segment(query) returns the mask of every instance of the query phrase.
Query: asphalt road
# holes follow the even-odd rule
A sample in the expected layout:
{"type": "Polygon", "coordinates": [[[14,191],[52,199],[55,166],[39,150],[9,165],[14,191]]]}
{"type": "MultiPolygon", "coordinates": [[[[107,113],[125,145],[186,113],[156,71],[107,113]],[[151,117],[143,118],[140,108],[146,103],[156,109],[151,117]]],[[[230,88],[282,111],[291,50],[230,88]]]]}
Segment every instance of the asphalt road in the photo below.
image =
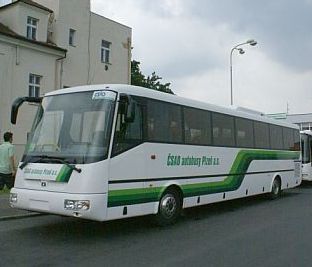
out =
{"type": "Polygon", "coordinates": [[[312,184],[286,191],[280,199],[271,201],[263,197],[256,197],[205,206],[204,207],[187,210],[177,224],[166,228],[154,227],[151,217],[146,217],[101,223],[54,216],[48,216],[34,217],[0,222],[0,266],[141,266],[250,266],[301,266],[312,266],[312,184]]]}

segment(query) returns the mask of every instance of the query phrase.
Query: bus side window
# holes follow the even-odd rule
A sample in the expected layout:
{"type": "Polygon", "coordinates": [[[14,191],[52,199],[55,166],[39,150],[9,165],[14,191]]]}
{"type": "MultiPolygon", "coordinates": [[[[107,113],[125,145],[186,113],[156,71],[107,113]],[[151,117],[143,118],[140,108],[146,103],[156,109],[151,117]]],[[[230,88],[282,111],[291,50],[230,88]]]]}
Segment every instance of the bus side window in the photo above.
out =
{"type": "Polygon", "coordinates": [[[270,143],[269,128],[269,124],[263,122],[255,121],[254,122],[254,132],[255,144],[255,148],[266,149],[270,148],[270,143]]]}
{"type": "Polygon", "coordinates": [[[177,121],[172,120],[170,121],[169,130],[169,137],[170,141],[175,142],[177,140],[179,141],[180,140],[182,136],[181,135],[181,130],[179,126],[177,121]]]}
{"type": "Polygon", "coordinates": [[[182,126],[182,110],[181,106],[159,101],[149,100],[147,102],[147,140],[153,142],[178,143],[183,143],[182,126]]]}
{"type": "Polygon", "coordinates": [[[283,127],[283,133],[284,149],[287,150],[293,150],[294,148],[294,137],[293,130],[290,128],[283,127]]]}
{"type": "Polygon", "coordinates": [[[209,111],[199,110],[194,108],[190,108],[184,107],[184,128],[185,140],[186,144],[205,145],[209,145],[212,143],[211,132],[211,114],[209,111]]]}
{"type": "Polygon", "coordinates": [[[155,119],[153,118],[148,118],[147,121],[147,134],[150,139],[153,140],[155,139],[155,119]]]}
{"type": "Polygon", "coordinates": [[[126,151],[136,146],[141,143],[142,143],[143,139],[142,120],[142,106],[138,105],[135,106],[135,118],[133,122],[129,123],[125,121],[124,106],[121,102],[119,106],[118,112],[115,131],[114,138],[112,155],[114,156],[121,153],[126,151]]]}
{"type": "Polygon", "coordinates": [[[300,135],[298,130],[293,130],[294,141],[293,150],[296,151],[300,151],[300,135]]]}
{"type": "Polygon", "coordinates": [[[234,117],[228,115],[216,113],[212,113],[213,140],[213,144],[217,146],[235,146],[234,124],[234,117]]]}
{"type": "Polygon", "coordinates": [[[281,126],[273,125],[269,125],[270,135],[271,150],[272,149],[283,149],[283,136],[282,132],[283,128],[281,126]]]}

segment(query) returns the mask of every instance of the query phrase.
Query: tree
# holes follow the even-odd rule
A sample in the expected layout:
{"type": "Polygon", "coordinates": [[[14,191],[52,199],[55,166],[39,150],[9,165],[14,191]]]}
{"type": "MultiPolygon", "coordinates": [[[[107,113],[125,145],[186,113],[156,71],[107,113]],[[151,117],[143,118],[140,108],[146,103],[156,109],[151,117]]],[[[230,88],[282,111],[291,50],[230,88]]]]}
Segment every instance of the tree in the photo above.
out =
{"type": "Polygon", "coordinates": [[[163,78],[159,76],[154,72],[149,76],[145,77],[145,75],[141,73],[140,66],[139,67],[140,63],[139,61],[132,60],[131,63],[131,84],[134,85],[148,88],[172,94],[174,94],[172,90],[169,88],[170,84],[171,83],[167,83],[163,84],[159,81],[163,78]]]}

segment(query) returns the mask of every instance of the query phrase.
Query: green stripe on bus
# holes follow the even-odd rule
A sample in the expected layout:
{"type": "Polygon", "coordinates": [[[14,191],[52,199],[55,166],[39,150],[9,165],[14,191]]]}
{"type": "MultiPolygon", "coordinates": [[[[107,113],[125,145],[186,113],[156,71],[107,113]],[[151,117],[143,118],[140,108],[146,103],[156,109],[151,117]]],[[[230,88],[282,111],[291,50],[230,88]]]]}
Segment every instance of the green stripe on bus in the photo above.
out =
{"type": "MultiPolygon", "coordinates": [[[[199,183],[181,185],[184,197],[189,197],[224,192],[234,191],[239,188],[243,181],[251,162],[255,160],[282,160],[299,159],[300,155],[300,152],[281,151],[253,150],[241,150],[237,155],[232,165],[229,175],[223,181],[199,183]]],[[[108,207],[112,207],[139,204],[150,202],[155,202],[159,200],[165,188],[161,187],[155,188],[126,189],[118,190],[111,190],[108,194],[108,207]]]]}
{"type": "Polygon", "coordinates": [[[159,188],[149,188],[131,189],[117,190],[109,191],[108,200],[108,206],[111,207],[119,206],[124,205],[129,205],[145,203],[150,202],[154,202],[159,200],[163,189],[162,187],[157,187],[159,188]]]}
{"type": "Polygon", "coordinates": [[[66,184],[69,180],[73,170],[67,166],[65,164],[61,169],[57,177],[56,176],[56,181],[59,182],[66,182],[66,184]]]}
{"type": "Polygon", "coordinates": [[[234,162],[231,168],[229,176],[224,180],[220,182],[215,182],[201,183],[181,186],[185,197],[223,192],[234,191],[238,189],[243,181],[246,173],[249,167],[251,162],[255,160],[278,160],[299,159],[299,152],[277,151],[249,150],[241,150],[236,157],[234,162]],[[232,174],[240,174],[238,175],[230,175],[232,174]]]}

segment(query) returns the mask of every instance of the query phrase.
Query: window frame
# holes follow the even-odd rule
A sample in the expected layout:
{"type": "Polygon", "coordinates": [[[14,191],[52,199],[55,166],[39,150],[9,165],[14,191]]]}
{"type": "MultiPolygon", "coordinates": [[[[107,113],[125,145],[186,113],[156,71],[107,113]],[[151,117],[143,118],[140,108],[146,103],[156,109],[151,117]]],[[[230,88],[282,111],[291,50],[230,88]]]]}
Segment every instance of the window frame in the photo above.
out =
{"type": "Polygon", "coordinates": [[[103,39],[101,41],[101,62],[107,64],[111,64],[111,49],[112,43],[103,39]],[[107,44],[107,46],[104,45],[107,44]]]}
{"type": "Polygon", "coordinates": [[[27,26],[26,31],[26,35],[27,39],[33,40],[37,40],[38,25],[39,19],[28,16],[26,26],[27,26]]]}
{"type": "Polygon", "coordinates": [[[76,41],[75,43],[76,39],[76,32],[78,32],[74,29],[70,28],[69,31],[69,45],[73,47],[76,47],[76,41]]]}
{"type": "Polygon", "coordinates": [[[42,76],[37,74],[31,73],[29,73],[28,90],[28,96],[31,97],[38,97],[40,96],[40,92],[41,86],[42,76]]]}

